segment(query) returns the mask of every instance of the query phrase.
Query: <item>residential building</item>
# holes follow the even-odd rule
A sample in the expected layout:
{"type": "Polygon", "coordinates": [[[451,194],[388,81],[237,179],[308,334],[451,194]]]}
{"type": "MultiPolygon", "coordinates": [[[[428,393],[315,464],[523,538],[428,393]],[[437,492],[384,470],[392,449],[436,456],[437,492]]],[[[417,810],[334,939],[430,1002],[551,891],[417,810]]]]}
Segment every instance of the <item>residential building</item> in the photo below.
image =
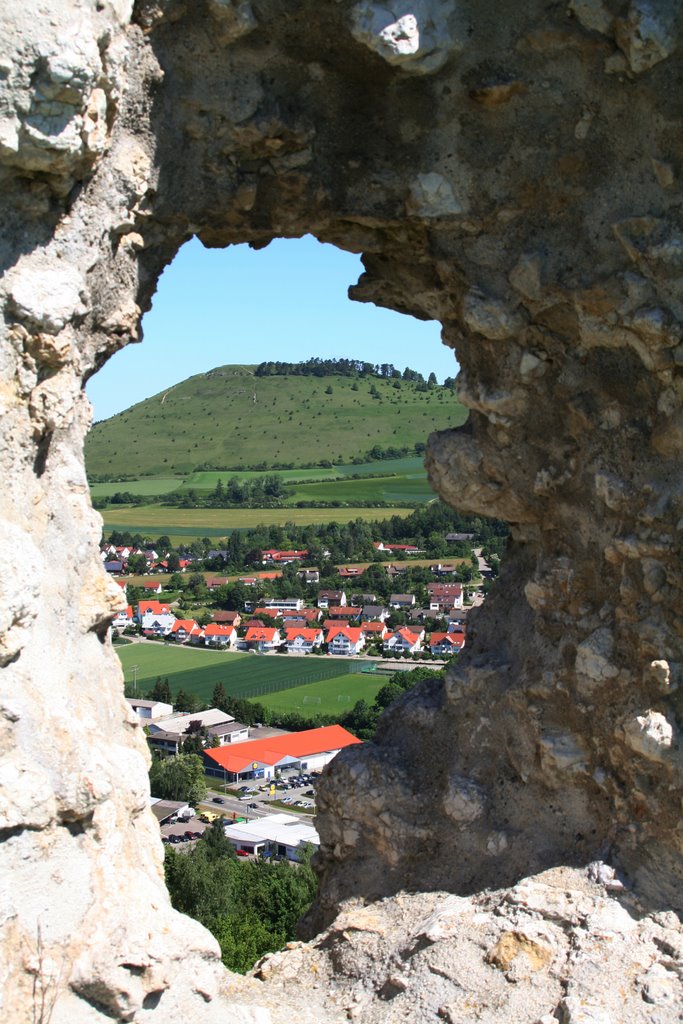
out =
{"type": "Polygon", "coordinates": [[[462,633],[450,633],[432,632],[429,643],[431,653],[435,655],[448,657],[462,650],[465,642],[465,635],[462,633]]]}
{"type": "Polygon", "coordinates": [[[179,643],[186,643],[191,640],[196,643],[203,638],[203,632],[202,628],[195,620],[189,619],[176,619],[168,635],[179,643]]]}
{"type": "Polygon", "coordinates": [[[404,555],[410,555],[423,553],[423,550],[414,545],[396,544],[387,544],[381,541],[377,542],[373,542],[373,546],[377,551],[393,553],[404,555]]]}
{"type": "Polygon", "coordinates": [[[134,698],[126,698],[127,702],[134,712],[145,722],[170,716],[173,712],[173,706],[167,703],[153,700],[140,699],[134,698]]]}
{"type": "Polygon", "coordinates": [[[280,646],[281,639],[279,630],[274,627],[263,627],[251,626],[246,630],[245,641],[248,647],[263,652],[271,651],[280,646]]]}
{"type": "Polygon", "coordinates": [[[234,625],[218,623],[208,623],[203,632],[205,643],[210,644],[218,644],[222,646],[232,646],[237,640],[237,632],[234,625]]]}
{"type": "Polygon", "coordinates": [[[389,611],[386,607],[373,604],[366,604],[362,607],[361,616],[364,620],[379,620],[383,622],[390,615],[389,611]]]}
{"type": "Polygon", "coordinates": [[[413,607],[416,602],[415,596],[411,594],[394,593],[390,595],[389,602],[390,606],[397,609],[408,609],[413,607]]]}
{"type": "Polygon", "coordinates": [[[275,563],[284,565],[305,558],[308,554],[308,550],[287,550],[270,549],[261,551],[261,560],[262,564],[270,564],[275,563]]]}
{"type": "Polygon", "coordinates": [[[152,600],[144,600],[138,604],[137,618],[144,632],[156,635],[167,635],[171,630],[176,619],[169,606],[158,601],[152,600]]]}
{"type": "Polygon", "coordinates": [[[326,641],[328,646],[328,653],[338,655],[353,656],[359,653],[365,645],[365,635],[362,629],[348,626],[333,626],[327,633],[326,641]]]}
{"type": "Polygon", "coordinates": [[[212,621],[219,624],[228,625],[233,625],[238,628],[242,620],[241,614],[237,611],[222,610],[215,612],[212,616],[212,621]]]}
{"type": "Polygon", "coordinates": [[[112,623],[112,627],[116,629],[124,629],[130,626],[134,625],[134,615],[132,606],[128,605],[125,610],[118,612],[112,623]]]}
{"type": "Polygon", "coordinates": [[[362,621],[360,627],[365,634],[367,640],[374,638],[384,639],[390,632],[383,621],[362,621]]]}
{"type": "Polygon", "coordinates": [[[427,588],[429,597],[430,608],[436,610],[443,610],[463,607],[463,589],[461,583],[430,583],[427,588]]]}
{"type": "Polygon", "coordinates": [[[215,589],[228,584],[228,577],[211,577],[206,579],[206,585],[209,590],[215,589]]]}
{"type": "Polygon", "coordinates": [[[445,539],[448,542],[464,542],[471,541],[475,538],[475,534],[471,533],[454,532],[446,534],[445,539]]]}
{"type": "Polygon", "coordinates": [[[296,574],[305,584],[317,584],[320,580],[320,574],[319,569],[313,568],[304,569],[298,570],[296,574]]]}
{"type": "Polygon", "coordinates": [[[320,608],[304,608],[297,611],[292,609],[287,609],[283,610],[281,617],[288,626],[291,620],[303,620],[310,623],[313,623],[319,620],[322,614],[320,608]]]}
{"type": "Polygon", "coordinates": [[[330,605],[337,606],[345,606],[347,603],[346,593],[342,590],[322,590],[318,592],[317,603],[318,608],[324,609],[328,609],[330,605]]]}
{"type": "Polygon", "coordinates": [[[400,628],[386,636],[383,642],[384,651],[397,651],[405,653],[416,653],[422,650],[422,641],[424,638],[424,629],[417,632],[406,627],[400,627],[400,628]]]}
{"type": "Polygon", "coordinates": [[[324,636],[323,631],[319,628],[287,628],[285,631],[285,638],[288,651],[292,653],[309,653],[315,647],[320,646],[323,642],[324,636]]]}
{"type": "Polygon", "coordinates": [[[217,736],[222,745],[236,741],[248,739],[248,727],[235,721],[234,717],[214,707],[204,712],[178,714],[152,721],[148,725],[148,743],[151,749],[161,756],[174,756],[179,752],[185,739],[194,732],[204,731],[207,737],[217,736]]]}
{"type": "Polygon", "coordinates": [[[328,617],[334,620],[347,620],[356,619],[360,617],[362,612],[362,607],[339,605],[337,606],[331,606],[327,609],[328,617]]]}
{"type": "Polygon", "coordinates": [[[274,609],[280,612],[287,610],[299,611],[304,607],[305,601],[301,598],[292,597],[288,598],[271,598],[263,600],[264,606],[269,609],[274,609]]]}

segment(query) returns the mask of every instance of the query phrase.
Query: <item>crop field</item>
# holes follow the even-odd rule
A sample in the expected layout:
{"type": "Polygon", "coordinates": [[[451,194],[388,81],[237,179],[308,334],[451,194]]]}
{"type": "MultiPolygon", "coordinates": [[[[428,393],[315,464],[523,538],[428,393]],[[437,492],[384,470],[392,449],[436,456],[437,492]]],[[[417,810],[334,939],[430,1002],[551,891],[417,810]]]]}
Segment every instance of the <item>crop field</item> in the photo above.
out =
{"type": "MultiPolygon", "coordinates": [[[[280,690],[285,691],[309,685],[320,686],[327,679],[355,678],[348,673],[349,660],[318,657],[299,657],[247,654],[204,650],[156,643],[137,643],[117,649],[127,682],[132,682],[136,674],[138,694],[146,693],[154,686],[157,677],[168,678],[171,691],[175,695],[180,688],[195,694],[201,700],[209,704],[215,683],[222,682],[228,695],[259,700],[280,690]]],[[[364,677],[370,685],[374,677],[364,677]]],[[[340,688],[338,693],[354,692],[340,688]]]]}
{"type": "Polygon", "coordinates": [[[413,511],[409,508],[392,508],[383,510],[374,508],[330,508],[232,509],[192,509],[176,508],[158,505],[140,506],[112,506],[102,511],[105,532],[116,530],[153,536],[168,535],[173,543],[186,541],[191,538],[228,536],[235,529],[246,529],[260,525],[283,525],[289,522],[299,525],[319,524],[334,521],[345,523],[359,518],[365,521],[386,518],[396,515],[406,517],[413,511]]]}
{"type": "Polygon", "coordinates": [[[397,475],[388,477],[338,480],[329,482],[303,483],[294,486],[294,492],[288,501],[294,503],[300,501],[343,501],[426,502],[432,500],[435,495],[429,484],[424,469],[421,473],[397,475]]]}
{"type": "Polygon", "coordinates": [[[258,698],[259,702],[273,711],[292,712],[312,717],[318,714],[340,715],[351,709],[356,702],[362,699],[371,704],[379,691],[387,682],[387,677],[356,673],[348,673],[317,682],[278,692],[258,698]]]}
{"type": "Polygon", "coordinates": [[[118,492],[129,492],[136,495],[151,496],[168,493],[176,490],[183,481],[183,477],[151,477],[124,481],[115,481],[104,483],[90,483],[90,491],[93,498],[101,498],[110,497],[118,492]]]}

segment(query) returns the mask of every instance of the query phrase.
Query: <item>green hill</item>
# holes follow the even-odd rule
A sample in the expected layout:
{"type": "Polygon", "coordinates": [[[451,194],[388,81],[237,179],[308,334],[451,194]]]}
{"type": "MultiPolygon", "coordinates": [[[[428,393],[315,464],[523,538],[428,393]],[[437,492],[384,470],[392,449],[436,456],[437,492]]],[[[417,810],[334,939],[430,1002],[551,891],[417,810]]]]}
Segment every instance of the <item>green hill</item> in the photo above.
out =
{"type": "Polygon", "coordinates": [[[86,465],[90,479],[146,476],[179,477],[199,469],[272,469],[366,460],[369,451],[376,447],[414,450],[416,444],[424,443],[432,430],[460,425],[466,418],[467,410],[458,403],[451,388],[438,385],[428,387],[424,382],[392,379],[367,374],[355,377],[332,374],[321,376],[280,375],[256,376],[256,366],[224,366],[193,377],[95,425],[86,441],[86,465]]]}

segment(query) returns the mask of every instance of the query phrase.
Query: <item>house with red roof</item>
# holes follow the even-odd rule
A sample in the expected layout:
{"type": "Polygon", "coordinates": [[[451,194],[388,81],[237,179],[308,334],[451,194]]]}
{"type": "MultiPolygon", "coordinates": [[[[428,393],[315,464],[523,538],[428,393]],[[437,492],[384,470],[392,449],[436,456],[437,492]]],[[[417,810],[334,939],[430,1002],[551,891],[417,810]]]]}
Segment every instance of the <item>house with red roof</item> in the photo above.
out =
{"type": "Polygon", "coordinates": [[[318,592],[317,603],[319,609],[328,609],[330,605],[337,606],[344,606],[348,603],[346,593],[342,590],[322,590],[318,592]]]}
{"type": "Polygon", "coordinates": [[[373,546],[376,550],[381,552],[398,553],[406,555],[413,554],[418,554],[423,552],[423,550],[414,545],[396,544],[388,544],[381,541],[377,542],[373,542],[373,546]]]}
{"type": "Polygon", "coordinates": [[[430,609],[435,610],[447,610],[463,607],[463,589],[461,583],[430,583],[427,588],[429,597],[430,609]]]}
{"type": "Polygon", "coordinates": [[[362,575],[365,571],[365,569],[358,567],[353,566],[349,567],[341,567],[338,572],[340,577],[345,578],[354,578],[362,575]]]}
{"type": "Polygon", "coordinates": [[[383,621],[367,621],[365,622],[361,622],[360,628],[366,635],[366,639],[375,638],[384,639],[390,632],[383,621]]]}
{"type": "Polygon", "coordinates": [[[112,623],[112,627],[116,629],[123,629],[134,625],[134,615],[132,606],[128,605],[126,609],[117,614],[112,623]]]}
{"type": "Polygon", "coordinates": [[[261,551],[261,560],[262,564],[271,564],[275,563],[284,565],[305,558],[308,554],[308,550],[289,550],[270,549],[261,551]]]}
{"type": "Polygon", "coordinates": [[[339,751],[360,741],[340,725],[332,725],[321,728],[277,735],[260,740],[250,740],[226,747],[205,749],[203,753],[206,773],[232,782],[255,778],[273,778],[277,770],[287,767],[310,771],[322,768],[337,755],[339,751]]]}
{"type": "Polygon", "coordinates": [[[444,656],[448,657],[462,650],[465,642],[465,635],[462,633],[451,633],[433,632],[430,637],[429,645],[432,654],[440,656],[444,656]]]}
{"type": "Polygon", "coordinates": [[[285,631],[285,640],[288,652],[295,653],[310,653],[313,648],[319,646],[323,643],[324,637],[322,629],[318,628],[287,628],[285,631]]]}
{"type": "Polygon", "coordinates": [[[231,646],[237,642],[237,632],[234,625],[230,624],[222,624],[213,622],[208,624],[203,631],[204,640],[208,644],[216,644],[224,647],[231,646]]]}
{"type": "Polygon", "coordinates": [[[179,643],[187,643],[188,641],[199,642],[203,637],[203,631],[201,626],[193,619],[176,619],[168,635],[179,643]]]}
{"type": "Polygon", "coordinates": [[[147,581],[143,582],[142,586],[146,593],[150,593],[159,594],[162,592],[162,584],[158,581],[147,581]]]}
{"type": "Polygon", "coordinates": [[[345,625],[332,626],[327,633],[326,641],[329,653],[337,655],[353,656],[359,653],[365,645],[365,635],[362,629],[345,625]]]}
{"type": "Polygon", "coordinates": [[[242,619],[241,615],[238,611],[226,610],[218,610],[212,616],[212,621],[216,623],[227,625],[233,625],[237,628],[241,623],[242,619]]]}
{"type": "Polygon", "coordinates": [[[287,624],[291,619],[304,620],[310,623],[318,621],[321,616],[321,611],[317,608],[302,608],[298,610],[294,609],[286,609],[282,611],[281,616],[283,620],[287,624]]]}
{"type": "Polygon", "coordinates": [[[261,606],[254,609],[252,614],[256,617],[262,618],[266,616],[272,619],[278,618],[281,614],[277,608],[270,608],[261,606]]]}
{"type": "Polygon", "coordinates": [[[279,630],[273,627],[266,627],[250,626],[247,630],[244,638],[248,647],[262,652],[271,651],[280,646],[281,639],[279,630]]]}
{"type": "Polygon", "coordinates": [[[228,584],[228,577],[211,577],[206,579],[206,585],[209,590],[215,589],[219,587],[224,586],[228,584]]]}
{"type": "Polygon", "coordinates": [[[335,620],[349,620],[359,618],[362,612],[362,608],[360,607],[338,605],[340,606],[330,606],[327,611],[329,618],[335,620]]]}
{"type": "Polygon", "coordinates": [[[383,642],[384,651],[394,651],[406,653],[415,653],[422,650],[422,641],[425,635],[424,630],[415,631],[406,627],[401,627],[394,632],[388,635],[383,642]]]}
{"type": "Polygon", "coordinates": [[[156,635],[167,635],[171,630],[176,620],[176,616],[171,612],[170,606],[155,600],[145,600],[138,603],[137,610],[137,618],[141,625],[143,632],[156,635]]]}

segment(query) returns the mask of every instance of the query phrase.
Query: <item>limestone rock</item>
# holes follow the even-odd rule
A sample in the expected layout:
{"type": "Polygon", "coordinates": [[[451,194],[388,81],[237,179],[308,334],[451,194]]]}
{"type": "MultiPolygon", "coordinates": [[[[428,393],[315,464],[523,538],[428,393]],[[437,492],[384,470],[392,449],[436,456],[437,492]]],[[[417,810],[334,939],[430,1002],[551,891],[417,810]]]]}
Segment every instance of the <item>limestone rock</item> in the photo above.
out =
{"type": "Polygon", "coordinates": [[[683,229],[679,200],[683,26],[675,0],[586,0],[513,2],[244,0],[29,0],[4,4],[0,16],[0,338],[0,781],[3,785],[0,890],[2,1007],[6,1021],[36,1020],[36,998],[53,1024],[255,1021],[381,1024],[451,1022],[666,1024],[681,1017],[683,850],[680,833],[682,671],[683,229]],[[320,896],[303,926],[311,938],[264,960],[254,978],[230,977],[208,932],[171,911],[165,891],[157,823],[148,811],[147,744],[123,702],[121,671],[107,631],[119,603],[97,557],[101,521],[90,505],[82,448],[91,417],[83,383],[122,346],[137,339],[162,271],[189,236],[215,247],[308,234],[363,255],[365,272],[350,296],[424,319],[437,319],[459,365],[457,393],[470,411],[465,426],[431,435],[425,463],[438,495],[461,511],[507,520],[512,537],[484,606],[469,611],[467,645],[443,681],[424,681],[383,714],[374,741],[343,751],[322,779],[318,795],[320,896]]]}

